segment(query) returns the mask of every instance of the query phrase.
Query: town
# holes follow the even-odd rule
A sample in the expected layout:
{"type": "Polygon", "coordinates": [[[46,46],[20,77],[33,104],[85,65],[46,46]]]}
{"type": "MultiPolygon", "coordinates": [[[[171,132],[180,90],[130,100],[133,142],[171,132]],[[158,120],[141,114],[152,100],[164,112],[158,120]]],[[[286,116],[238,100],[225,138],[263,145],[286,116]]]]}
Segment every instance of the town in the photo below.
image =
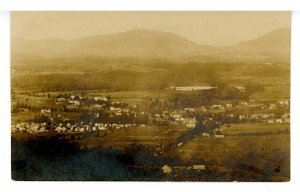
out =
{"type": "MultiPolygon", "coordinates": [[[[66,94],[62,95],[53,96],[52,100],[58,106],[64,106],[63,111],[79,112],[83,114],[77,119],[72,119],[64,117],[58,113],[58,107],[44,108],[36,108],[35,111],[40,110],[40,113],[30,122],[18,122],[12,125],[12,133],[24,132],[27,133],[41,133],[50,131],[54,131],[58,133],[94,132],[114,130],[125,128],[133,128],[139,126],[153,125],[164,126],[181,125],[185,126],[189,129],[194,129],[197,125],[202,126],[214,124],[215,129],[202,133],[203,136],[215,136],[222,135],[221,131],[221,127],[233,123],[252,123],[257,122],[275,124],[290,123],[289,104],[289,100],[276,100],[270,101],[250,100],[246,102],[239,102],[222,104],[215,104],[207,106],[201,106],[197,108],[184,108],[179,110],[163,111],[160,113],[151,113],[146,111],[142,111],[135,105],[130,105],[117,101],[113,101],[108,97],[93,97],[89,98],[76,95],[70,95],[66,94]],[[242,113],[250,110],[253,112],[247,113],[242,113]],[[241,113],[236,113],[239,111],[244,111],[241,113]]],[[[24,105],[18,103],[13,107],[13,111],[27,111],[32,110],[30,106],[24,105]]]]}

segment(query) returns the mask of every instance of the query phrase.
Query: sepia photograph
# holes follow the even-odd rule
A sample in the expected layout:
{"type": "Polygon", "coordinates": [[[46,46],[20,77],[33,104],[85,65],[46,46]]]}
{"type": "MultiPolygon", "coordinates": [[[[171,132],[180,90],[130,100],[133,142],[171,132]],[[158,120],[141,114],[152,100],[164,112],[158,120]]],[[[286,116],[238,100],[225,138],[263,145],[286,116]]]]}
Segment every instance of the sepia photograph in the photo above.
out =
{"type": "Polygon", "coordinates": [[[11,178],[16,181],[177,181],[206,182],[290,182],[290,80],[291,40],[291,12],[281,11],[105,11],[27,11],[23,12],[15,11],[11,13],[11,64],[10,68],[11,84],[11,178]]]}

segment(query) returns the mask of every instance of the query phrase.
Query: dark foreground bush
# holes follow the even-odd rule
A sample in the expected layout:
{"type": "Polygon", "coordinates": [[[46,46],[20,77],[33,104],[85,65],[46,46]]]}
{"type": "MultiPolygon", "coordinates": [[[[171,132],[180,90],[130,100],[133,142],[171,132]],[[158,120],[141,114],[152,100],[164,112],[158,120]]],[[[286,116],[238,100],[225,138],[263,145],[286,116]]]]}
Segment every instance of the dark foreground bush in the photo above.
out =
{"type": "Polygon", "coordinates": [[[131,178],[130,170],[124,165],[124,157],[117,151],[110,149],[97,149],[90,151],[79,151],[75,146],[57,138],[46,140],[37,140],[24,143],[12,139],[12,179],[17,180],[58,180],[62,181],[77,180],[127,180],[131,178]]]}

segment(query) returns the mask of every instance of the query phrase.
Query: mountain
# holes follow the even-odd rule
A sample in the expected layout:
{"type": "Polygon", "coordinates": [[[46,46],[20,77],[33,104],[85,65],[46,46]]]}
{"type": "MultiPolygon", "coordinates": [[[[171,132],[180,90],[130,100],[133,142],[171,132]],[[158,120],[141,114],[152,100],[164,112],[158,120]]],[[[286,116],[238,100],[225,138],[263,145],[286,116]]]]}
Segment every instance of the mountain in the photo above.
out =
{"type": "Polygon", "coordinates": [[[91,36],[77,39],[65,40],[56,39],[36,40],[29,40],[14,38],[12,40],[12,51],[15,53],[24,54],[62,56],[90,55],[95,56],[137,56],[160,57],[168,57],[186,55],[195,55],[204,54],[218,49],[210,46],[201,46],[182,37],[172,33],[139,29],[119,33],[113,34],[91,36]]]}
{"type": "Polygon", "coordinates": [[[196,45],[196,43],[189,41],[182,37],[172,33],[166,32],[153,31],[141,29],[135,29],[137,30],[132,30],[122,33],[113,34],[109,35],[101,35],[83,38],[76,40],[77,46],[84,47],[92,50],[100,54],[109,54],[132,55],[162,56],[173,56],[187,54],[193,55],[213,49],[213,47],[196,45]]]}
{"type": "Polygon", "coordinates": [[[270,32],[258,38],[243,42],[233,46],[229,47],[225,50],[223,54],[228,54],[232,58],[237,58],[246,60],[272,62],[290,62],[291,40],[291,28],[282,28],[270,32]]]}
{"type": "Polygon", "coordinates": [[[31,55],[38,56],[65,57],[99,56],[104,57],[129,57],[174,58],[192,58],[197,61],[205,60],[206,61],[247,61],[245,62],[260,61],[267,62],[271,61],[289,62],[290,54],[290,28],[283,28],[271,32],[265,35],[252,40],[246,41],[233,46],[225,47],[216,47],[199,45],[173,33],[141,29],[137,29],[115,34],[99,35],[67,40],[55,39],[29,40],[17,38],[12,38],[11,44],[13,54],[31,55]]]}

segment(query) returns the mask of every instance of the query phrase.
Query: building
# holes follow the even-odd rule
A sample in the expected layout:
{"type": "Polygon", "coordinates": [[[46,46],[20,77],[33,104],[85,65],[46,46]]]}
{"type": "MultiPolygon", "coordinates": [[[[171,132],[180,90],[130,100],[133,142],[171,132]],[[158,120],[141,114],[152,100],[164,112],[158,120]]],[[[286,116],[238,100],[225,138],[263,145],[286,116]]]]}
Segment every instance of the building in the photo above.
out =
{"type": "Polygon", "coordinates": [[[224,138],[224,135],[215,135],[215,138],[224,138]]]}
{"type": "Polygon", "coordinates": [[[217,105],[215,104],[211,106],[211,109],[224,110],[224,107],[221,105],[217,105]]]}
{"type": "Polygon", "coordinates": [[[76,105],[76,106],[80,105],[80,101],[76,100],[74,101],[69,101],[69,104],[76,105]]]}
{"type": "Polygon", "coordinates": [[[105,97],[94,97],[94,100],[97,101],[107,101],[109,100],[105,97]]]}
{"type": "Polygon", "coordinates": [[[196,170],[205,170],[205,165],[193,165],[193,169],[196,170]]]}
{"type": "Polygon", "coordinates": [[[51,110],[49,109],[41,109],[41,113],[46,114],[47,113],[51,113],[51,110]]]}
{"type": "Polygon", "coordinates": [[[195,109],[193,108],[185,108],[184,111],[187,112],[195,112],[195,109]]]}
{"type": "Polygon", "coordinates": [[[247,106],[249,104],[246,102],[241,102],[242,107],[243,106],[247,106]]]}
{"type": "Polygon", "coordinates": [[[113,111],[121,111],[121,108],[115,107],[110,107],[110,110],[113,111]]]}
{"type": "Polygon", "coordinates": [[[245,92],[245,87],[241,86],[235,86],[235,88],[236,88],[241,92],[245,92]]]}
{"type": "Polygon", "coordinates": [[[196,117],[192,118],[184,118],[184,123],[188,123],[192,124],[197,123],[197,120],[194,118],[196,117]]]}
{"type": "Polygon", "coordinates": [[[229,103],[227,104],[226,105],[227,108],[232,108],[232,104],[229,103]]]}
{"type": "Polygon", "coordinates": [[[289,101],[287,100],[282,100],[277,102],[282,106],[288,106],[289,105],[289,101]]]}
{"type": "Polygon", "coordinates": [[[273,119],[269,119],[268,122],[269,124],[273,124],[274,122],[274,120],[273,119]]]}
{"type": "Polygon", "coordinates": [[[65,100],[65,98],[61,97],[62,98],[58,98],[57,101],[60,102],[64,102],[65,100]]]}
{"type": "Polygon", "coordinates": [[[170,174],[172,172],[172,168],[169,166],[168,165],[164,165],[162,168],[162,172],[165,174],[170,174]]]}
{"type": "Polygon", "coordinates": [[[284,122],[284,120],[282,119],[276,119],[276,123],[280,123],[280,124],[284,122]]]}
{"type": "Polygon", "coordinates": [[[187,129],[188,128],[192,129],[196,127],[196,123],[187,123],[186,127],[187,125],[187,129]]]}

